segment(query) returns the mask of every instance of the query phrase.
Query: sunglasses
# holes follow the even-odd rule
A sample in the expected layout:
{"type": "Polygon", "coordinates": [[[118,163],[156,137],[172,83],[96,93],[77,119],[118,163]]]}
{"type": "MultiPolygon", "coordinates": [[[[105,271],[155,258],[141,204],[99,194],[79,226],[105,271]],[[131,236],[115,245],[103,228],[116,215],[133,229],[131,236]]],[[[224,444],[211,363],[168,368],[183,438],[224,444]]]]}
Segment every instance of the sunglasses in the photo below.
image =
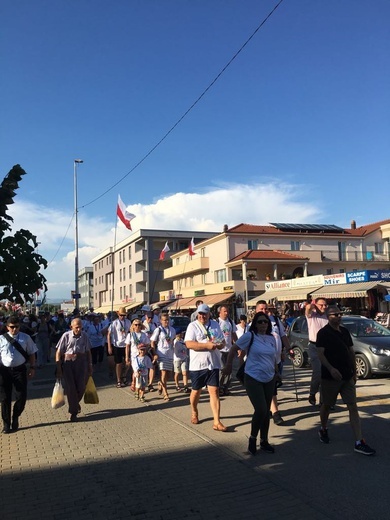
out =
{"type": "Polygon", "coordinates": [[[15,329],[20,328],[20,325],[13,325],[15,326],[12,325],[7,326],[11,329],[15,329]]]}
{"type": "Polygon", "coordinates": [[[259,320],[255,323],[258,324],[267,324],[269,323],[268,320],[259,320]]]}
{"type": "Polygon", "coordinates": [[[327,316],[334,316],[339,317],[343,315],[340,313],[332,313],[327,316]]]}
{"type": "Polygon", "coordinates": [[[140,326],[143,324],[139,323],[135,323],[134,326],[140,326]]]}
{"type": "Polygon", "coordinates": [[[126,314],[119,314],[120,317],[126,317],[126,314]]]}

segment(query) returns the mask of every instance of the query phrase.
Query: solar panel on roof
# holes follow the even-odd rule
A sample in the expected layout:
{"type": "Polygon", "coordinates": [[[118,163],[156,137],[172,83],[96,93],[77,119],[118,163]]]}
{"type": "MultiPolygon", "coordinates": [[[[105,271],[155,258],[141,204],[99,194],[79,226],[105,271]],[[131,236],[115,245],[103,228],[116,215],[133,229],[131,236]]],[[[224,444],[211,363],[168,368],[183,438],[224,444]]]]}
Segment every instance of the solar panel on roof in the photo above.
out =
{"type": "Polygon", "coordinates": [[[283,231],[298,231],[321,232],[331,232],[340,233],[344,232],[344,229],[340,227],[335,225],[321,224],[306,224],[284,223],[271,223],[269,224],[275,226],[278,230],[283,231]]]}

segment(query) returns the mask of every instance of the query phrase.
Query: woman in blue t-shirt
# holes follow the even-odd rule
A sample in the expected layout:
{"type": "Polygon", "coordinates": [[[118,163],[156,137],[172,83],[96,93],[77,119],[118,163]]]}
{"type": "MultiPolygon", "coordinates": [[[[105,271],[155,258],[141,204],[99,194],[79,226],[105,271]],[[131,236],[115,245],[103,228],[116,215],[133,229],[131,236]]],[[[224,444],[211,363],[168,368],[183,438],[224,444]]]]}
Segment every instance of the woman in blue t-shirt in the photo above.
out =
{"type": "Polygon", "coordinates": [[[275,379],[278,370],[276,359],[277,352],[275,339],[272,333],[272,325],[268,315],[262,312],[257,312],[254,317],[248,332],[242,335],[231,349],[223,373],[227,375],[231,373],[232,367],[232,361],[238,350],[246,351],[247,357],[245,368],[244,384],[249,398],[254,408],[251,425],[251,434],[249,439],[248,450],[253,456],[256,452],[257,437],[260,430],[260,449],[273,454],[275,449],[268,443],[268,436],[270,417],[270,405],[274,391],[275,379]]]}

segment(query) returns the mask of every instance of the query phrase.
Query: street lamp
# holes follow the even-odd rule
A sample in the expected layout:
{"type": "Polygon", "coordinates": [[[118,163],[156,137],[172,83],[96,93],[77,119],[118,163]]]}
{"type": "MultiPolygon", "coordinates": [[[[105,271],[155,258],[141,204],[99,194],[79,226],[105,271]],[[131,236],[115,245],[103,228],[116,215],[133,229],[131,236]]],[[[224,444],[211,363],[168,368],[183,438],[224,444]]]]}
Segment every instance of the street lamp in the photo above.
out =
{"type": "Polygon", "coordinates": [[[79,282],[78,273],[79,269],[78,246],[78,210],[77,187],[77,169],[78,165],[84,162],[80,159],[75,159],[74,162],[74,203],[75,225],[75,292],[74,296],[75,300],[75,309],[78,310],[79,308],[79,282]]]}

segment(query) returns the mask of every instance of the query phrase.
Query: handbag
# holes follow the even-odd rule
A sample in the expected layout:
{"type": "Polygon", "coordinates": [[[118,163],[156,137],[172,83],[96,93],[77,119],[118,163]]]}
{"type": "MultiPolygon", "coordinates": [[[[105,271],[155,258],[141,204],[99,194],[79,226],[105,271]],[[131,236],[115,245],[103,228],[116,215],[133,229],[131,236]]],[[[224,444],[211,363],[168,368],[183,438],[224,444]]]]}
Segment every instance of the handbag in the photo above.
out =
{"type": "Polygon", "coordinates": [[[51,406],[53,409],[57,409],[65,405],[64,390],[62,385],[61,380],[58,379],[55,384],[51,400],[51,406]]]}
{"type": "MultiPolygon", "coordinates": [[[[246,361],[244,361],[240,366],[236,373],[236,379],[242,383],[240,384],[244,384],[245,369],[246,361]]],[[[255,332],[251,331],[251,338],[250,342],[248,346],[247,353],[247,358],[248,358],[250,350],[250,348],[253,342],[254,338],[254,333],[255,332]]]]}
{"type": "Polygon", "coordinates": [[[92,376],[89,376],[86,387],[84,395],[84,403],[89,404],[98,404],[99,400],[95,384],[93,380],[92,376]]]}

